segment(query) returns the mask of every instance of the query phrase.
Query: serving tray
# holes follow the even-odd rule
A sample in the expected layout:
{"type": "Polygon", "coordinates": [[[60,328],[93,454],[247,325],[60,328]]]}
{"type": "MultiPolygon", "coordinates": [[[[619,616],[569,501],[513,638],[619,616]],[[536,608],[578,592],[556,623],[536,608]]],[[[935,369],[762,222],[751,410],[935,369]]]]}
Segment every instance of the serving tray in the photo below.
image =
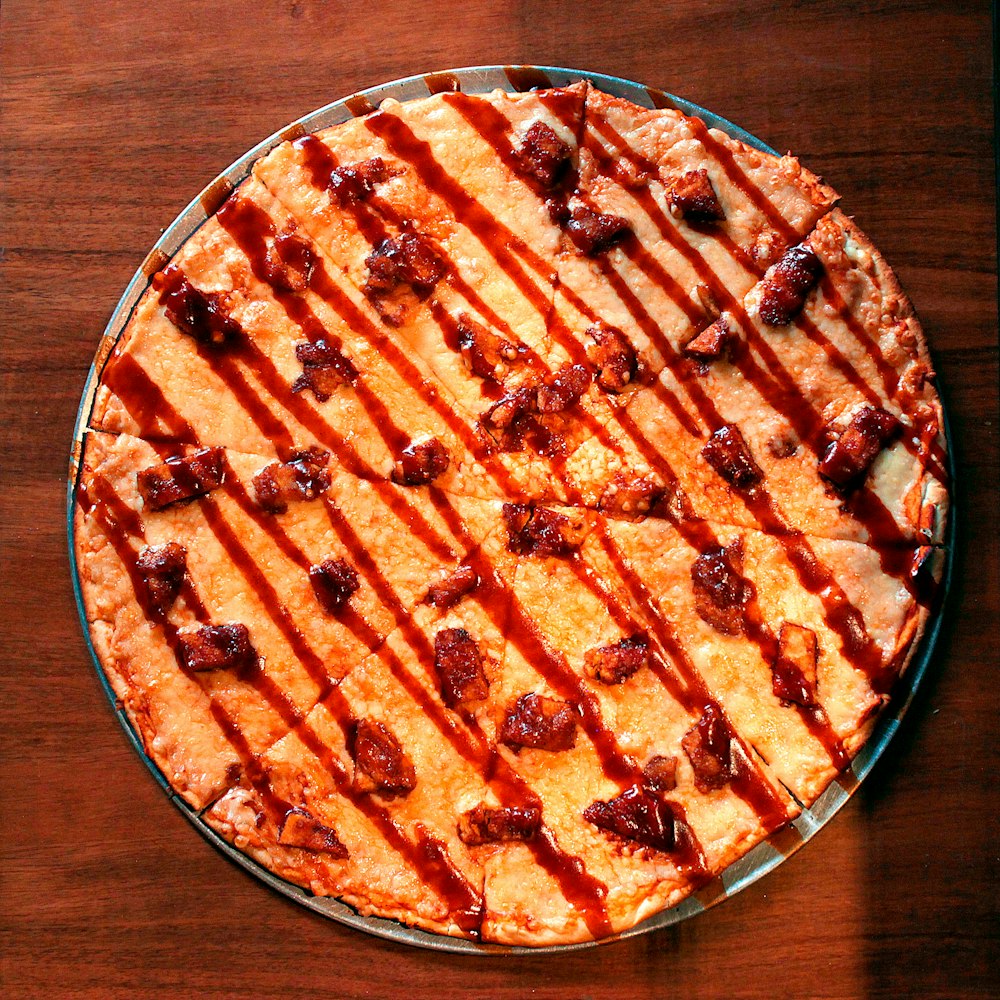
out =
{"type": "MultiPolygon", "coordinates": [[[[87,645],[102,685],[131,743],[169,798],[199,832],[220,851],[266,884],[307,908],[340,923],[388,940],[440,951],[473,954],[532,954],[586,949],[651,932],[686,920],[751,885],[796,852],[833,818],[872,770],[901,723],[934,655],[950,584],[956,515],[953,498],[947,527],[944,573],[935,611],[928,623],[921,644],[870,737],[852,763],[799,818],[748,852],[695,894],[622,933],[598,941],[535,948],[482,944],[408,927],[393,920],[362,915],[336,899],[316,897],[297,885],[284,881],[226,842],[173,790],[143,748],[142,742],[114,694],[90,638],[75,556],[74,507],[83,446],[101,372],[151,279],[249,174],[254,162],[285,140],[326,128],[375,109],[386,98],[409,101],[452,89],[475,94],[499,89],[512,93],[587,80],[606,93],[648,108],[674,108],[759,150],[777,155],[770,146],[717,114],[664,91],[616,77],[586,71],[544,66],[479,66],[415,75],[363,90],[307,114],[255,145],[211,182],[164,231],[130,281],[109,320],[86,381],[74,429],[67,498],[69,549],[75,598],[87,645]]],[[[954,481],[953,450],[948,446],[949,477],[954,481]]],[[[944,412],[944,434],[951,444],[946,410],[944,412]]]]}

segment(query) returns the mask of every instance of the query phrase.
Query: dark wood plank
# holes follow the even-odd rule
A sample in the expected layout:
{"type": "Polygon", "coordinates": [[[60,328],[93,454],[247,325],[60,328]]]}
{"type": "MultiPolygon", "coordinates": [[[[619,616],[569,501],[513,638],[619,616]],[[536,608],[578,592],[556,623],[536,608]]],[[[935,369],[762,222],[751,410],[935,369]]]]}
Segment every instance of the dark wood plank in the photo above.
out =
{"type": "Polygon", "coordinates": [[[989,4],[856,2],[734,5],[703,0],[644,5],[410,0],[370,8],[308,0],[217,5],[7,0],[1,29],[3,210],[0,214],[0,402],[4,440],[0,490],[3,570],[0,574],[0,770],[0,991],[5,996],[490,996],[807,996],[996,995],[998,968],[997,780],[998,506],[996,244],[989,4]],[[744,894],[678,928],[594,951],[556,957],[472,960],[412,950],[359,935],[308,913],[262,887],[203,842],[168,802],[121,734],[89,663],[73,606],[64,531],[65,471],[77,402],[94,349],[118,296],[161,230],[212,177],[255,142],[302,114],[350,91],[414,72],[451,66],[528,60],[615,73],[674,91],[730,118],[779,148],[791,148],[842,192],[845,206],[896,267],[927,328],[950,413],[961,475],[958,570],[940,651],[902,730],[868,782],[816,842],[744,894]]]}

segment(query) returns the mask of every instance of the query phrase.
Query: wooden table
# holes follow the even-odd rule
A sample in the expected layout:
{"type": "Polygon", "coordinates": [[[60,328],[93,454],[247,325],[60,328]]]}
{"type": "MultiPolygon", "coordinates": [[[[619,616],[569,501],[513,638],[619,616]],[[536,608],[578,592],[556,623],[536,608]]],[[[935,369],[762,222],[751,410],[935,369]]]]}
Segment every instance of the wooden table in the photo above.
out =
{"type": "Polygon", "coordinates": [[[606,997],[702,994],[731,997],[985,996],[1000,989],[998,926],[998,508],[996,255],[989,11],[986,3],[839,3],[734,5],[696,0],[648,5],[410,0],[380,6],[297,2],[136,4],[106,0],[6,0],[1,23],[4,178],[0,288],[3,454],[0,715],[2,750],[0,994],[11,997],[210,996],[606,997]],[[940,650],[901,732],[862,789],[815,843],[740,896],[680,927],[598,950],[558,957],[477,960],[417,951],[371,939],[310,914],[257,883],[211,849],[167,802],[119,730],[89,661],[73,605],[64,529],[65,476],[72,423],[91,356],[120,293],[160,231],[206,182],[253,143],[304,112],[362,87],[419,71],[461,65],[526,61],[584,67],[644,81],[693,99],[800,157],[839,188],[844,203],[897,269],[927,327],[950,412],[961,477],[958,570],[940,650]]]}

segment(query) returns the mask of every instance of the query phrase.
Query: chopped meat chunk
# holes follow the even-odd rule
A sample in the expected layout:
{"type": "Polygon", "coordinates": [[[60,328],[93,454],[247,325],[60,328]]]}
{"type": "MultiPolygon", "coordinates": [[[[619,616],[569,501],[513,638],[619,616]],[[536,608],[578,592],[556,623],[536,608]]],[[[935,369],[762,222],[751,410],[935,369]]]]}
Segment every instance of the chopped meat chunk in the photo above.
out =
{"type": "Polygon", "coordinates": [[[584,810],[584,819],[605,831],[623,839],[663,852],[673,851],[675,844],[675,829],[673,808],[669,802],[640,786],[632,786],[610,801],[597,800],[584,810]]]}
{"type": "Polygon", "coordinates": [[[391,475],[392,481],[399,485],[412,486],[428,484],[438,478],[446,472],[450,463],[450,457],[444,445],[437,438],[430,438],[417,442],[412,442],[404,449],[400,458],[396,461],[391,475]]]}
{"type": "Polygon", "coordinates": [[[725,786],[733,775],[731,740],[731,732],[726,720],[717,705],[711,704],[704,708],[701,719],[689,729],[682,740],[682,746],[693,767],[696,787],[703,794],[725,786]]]}
{"type": "Polygon", "coordinates": [[[522,386],[507,393],[483,414],[482,422],[487,429],[492,428],[490,432],[504,451],[516,451],[523,447],[525,434],[537,426],[537,390],[530,386],[522,386]]]}
{"type": "Polygon", "coordinates": [[[178,633],[181,656],[187,669],[197,672],[228,669],[241,670],[251,670],[258,665],[258,655],[250,640],[249,631],[245,625],[237,623],[214,626],[203,626],[189,632],[178,633]]]}
{"type": "Polygon", "coordinates": [[[755,461],[738,427],[733,424],[727,424],[716,431],[702,449],[701,454],[709,463],[730,485],[739,490],[747,490],[761,482],[765,475],[755,461]]]}
{"type": "Polygon", "coordinates": [[[772,666],[773,693],[780,699],[805,707],[816,705],[816,686],[818,651],[817,637],[814,630],[784,621],[781,627],[777,657],[772,666]]]}
{"type": "Polygon", "coordinates": [[[696,609],[702,619],[724,634],[737,635],[744,631],[745,624],[744,615],[746,605],[752,595],[752,590],[742,575],[743,544],[741,538],[726,547],[704,553],[694,560],[691,570],[696,609]]]}
{"type": "Polygon", "coordinates": [[[629,479],[620,472],[605,490],[599,501],[598,507],[602,512],[611,516],[628,518],[637,520],[651,512],[667,492],[662,484],[643,477],[629,479]]]}
{"type": "Polygon", "coordinates": [[[541,825],[541,811],[537,806],[505,807],[489,807],[481,803],[458,818],[458,836],[465,844],[473,846],[485,844],[512,841],[528,841],[535,837],[541,825]]]}
{"type": "Polygon", "coordinates": [[[614,394],[620,393],[634,381],[638,370],[638,356],[635,349],[619,328],[600,322],[587,329],[586,334],[594,341],[587,349],[588,358],[598,368],[597,383],[604,391],[614,394]]]}
{"type": "Polygon", "coordinates": [[[600,213],[579,201],[571,210],[565,224],[565,228],[576,246],[581,252],[589,256],[595,256],[607,251],[631,232],[628,221],[617,215],[600,213]]]}
{"type": "Polygon", "coordinates": [[[545,188],[553,188],[571,157],[571,148],[563,142],[552,128],[542,121],[535,121],[526,131],[519,150],[520,158],[526,170],[545,188]]]}
{"type": "Polygon", "coordinates": [[[676,779],[677,759],[673,756],[654,755],[646,764],[643,769],[643,781],[652,790],[665,793],[674,790],[676,786],[676,779]]]}
{"type": "Polygon", "coordinates": [[[435,636],[434,651],[435,668],[441,683],[442,700],[452,709],[463,703],[485,699],[488,693],[488,684],[479,647],[468,631],[462,628],[447,628],[439,631],[435,636]]]}
{"type": "Polygon", "coordinates": [[[547,378],[537,391],[537,408],[540,413],[546,414],[563,412],[578,401],[590,385],[591,375],[583,365],[567,364],[547,378]]]}
{"type": "Polygon", "coordinates": [[[575,708],[567,702],[542,696],[535,693],[528,693],[518,698],[516,702],[509,706],[499,732],[499,741],[517,752],[524,748],[556,752],[573,748],[576,743],[578,714],[575,708]]]}
{"type": "Polygon", "coordinates": [[[388,179],[390,175],[388,167],[380,156],[366,160],[337,167],[331,171],[328,186],[332,199],[342,206],[353,204],[365,200],[373,193],[375,185],[388,179]]]}
{"type": "Polygon", "coordinates": [[[271,286],[281,291],[301,293],[309,287],[317,261],[317,255],[308,241],[296,235],[294,223],[277,235],[265,253],[264,264],[265,277],[271,286]]]}
{"type": "Polygon", "coordinates": [[[846,488],[862,480],[877,456],[899,427],[898,419],[883,409],[866,406],[857,412],[844,432],[826,448],[819,464],[819,471],[822,476],[839,487],[846,488]]]}
{"type": "Polygon", "coordinates": [[[281,513],[287,510],[287,502],[299,500],[312,500],[325,493],[330,487],[331,477],[328,467],[330,453],[314,446],[294,453],[288,462],[269,464],[252,479],[259,505],[271,513],[281,513]]]}
{"type": "Polygon", "coordinates": [[[822,272],[822,265],[818,257],[808,244],[801,244],[786,251],[763,282],[759,305],[759,317],[770,326],[777,326],[789,324],[802,309],[809,293],[817,284],[822,272]]]}
{"type": "Polygon", "coordinates": [[[364,287],[365,293],[378,295],[388,293],[401,283],[409,284],[418,294],[428,294],[445,273],[445,264],[431,240],[419,233],[404,233],[395,238],[384,240],[364,261],[370,273],[364,287]]]}
{"type": "Polygon", "coordinates": [[[668,197],[671,207],[688,221],[701,223],[722,220],[725,216],[707,171],[703,168],[683,173],[673,181],[669,188],[668,197]]]}
{"type": "Polygon", "coordinates": [[[137,487],[146,509],[152,511],[159,511],[172,504],[206,494],[221,485],[225,480],[225,462],[222,450],[218,448],[205,448],[186,456],[171,456],[163,463],[140,471],[137,476],[137,487]]]}
{"type": "Polygon", "coordinates": [[[607,685],[622,683],[649,663],[649,645],[647,636],[637,634],[620,640],[613,644],[588,650],[585,655],[584,668],[587,675],[607,685]]]}
{"type": "Polygon", "coordinates": [[[334,830],[322,824],[303,807],[294,807],[287,812],[282,821],[278,837],[278,843],[284,846],[295,847],[313,852],[326,853],[336,858],[347,858],[349,854],[347,849],[338,838],[334,830]]]}
{"type": "Polygon", "coordinates": [[[723,355],[734,339],[734,333],[725,316],[720,316],[685,345],[684,352],[687,356],[706,362],[717,359],[723,355]]]}
{"type": "Polygon", "coordinates": [[[461,313],[458,318],[457,328],[461,353],[467,367],[473,374],[499,384],[509,371],[509,364],[518,358],[518,349],[514,344],[494,333],[465,313],[461,313]]]}
{"type": "Polygon", "coordinates": [[[350,360],[336,347],[325,340],[321,339],[312,342],[298,343],[295,348],[296,357],[303,366],[303,374],[297,377],[291,387],[294,394],[309,388],[318,402],[325,402],[330,398],[336,388],[347,382],[353,382],[358,376],[358,372],[350,360]]]}
{"type": "Polygon", "coordinates": [[[476,588],[480,582],[478,574],[471,566],[461,565],[450,575],[430,588],[424,602],[440,609],[445,610],[455,605],[476,588]]]}
{"type": "Polygon", "coordinates": [[[581,527],[573,524],[567,516],[543,507],[534,508],[523,504],[504,504],[502,511],[508,532],[508,549],[518,554],[544,556],[567,556],[576,552],[582,542],[581,527]]]}
{"type": "Polygon", "coordinates": [[[357,723],[353,737],[351,751],[356,767],[354,783],[356,789],[363,792],[377,791],[388,796],[408,794],[416,785],[416,774],[412,760],[403,750],[398,740],[380,721],[364,718],[357,723]]]}
{"type": "Polygon", "coordinates": [[[159,293],[160,301],[169,320],[183,333],[202,343],[220,346],[231,344],[243,339],[243,329],[226,313],[227,297],[223,292],[204,292],[196,289],[176,265],[172,264],[153,278],[153,286],[159,293]]]}
{"type": "Polygon", "coordinates": [[[147,546],[139,553],[136,562],[145,590],[145,604],[156,617],[164,617],[173,604],[180,590],[186,575],[186,548],[175,541],[157,546],[147,546]]]}
{"type": "Polygon", "coordinates": [[[346,560],[329,558],[319,564],[311,566],[309,573],[310,582],[319,603],[328,613],[337,614],[359,588],[359,579],[356,571],[346,560]]]}

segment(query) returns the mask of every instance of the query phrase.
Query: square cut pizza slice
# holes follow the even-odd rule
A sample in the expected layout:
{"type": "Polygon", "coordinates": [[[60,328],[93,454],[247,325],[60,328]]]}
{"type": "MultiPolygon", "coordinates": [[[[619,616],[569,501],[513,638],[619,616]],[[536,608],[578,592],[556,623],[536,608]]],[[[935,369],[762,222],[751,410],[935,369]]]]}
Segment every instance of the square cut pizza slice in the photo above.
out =
{"type": "Polygon", "coordinates": [[[501,505],[467,500],[460,516],[427,489],[360,480],[328,464],[329,454],[312,451],[286,463],[245,453],[90,432],[84,450],[74,532],[85,602],[101,661],[154,759],[193,804],[209,801],[236,758],[224,747],[232,730],[254,753],[267,747],[373,649],[426,593],[427,579],[448,572],[497,525],[501,505]],[[190,739],[186,734],[184,692],[190,693],[203,716],[190,739]],[[189,762],[187,754],[213,739],[218,759],[189,762]]]}
{"type": "Polygon", "coordinates": [[[676,662],[687,664],[726,712],[738,732],[802,804],[810,804],[863,745],[888,694],[912,654],[927,619],[930,590],[941,571],[941,550],[926,548],[883,553],[862,543],[789,534],[771,535],[742,527],[651,518],[641,521],[601,520],[592,535],[595,564],[613,563],[634,610],[667,645],[674,644],[676,662]],[[897,558],[920,566],[922,589],[911,593],[901,581],[897,558]]]}
{"type": "Polygon", "coordinates": [[[152,436],[171,432],[157,408],[140,409],[149,382],[205,443],[287,458],[293,451],[317,445],[334,452],[349,471],[364,478],[390,477],[408,483],[436,481],[459,489],[463,477],[472,476],[477,489],[482,476],[473,476],[468,449],[476,444],[474,434],[422,360],[403,343],[392,340],[365,299],[257,180],[250,178],[186,244],[166,269],[156,275],[105,369],[92,420],[98,428],[152,436]]]}
{"type": "Polygon", "coordinates": [[[517,554],[502,674],[489,687],[489,707],[499,758],[535,795],[539,826],[531,834],[521,817],[489,816],[482,844],[486,876],[483,938],[507,943],[572,941],[612,933],[677,902],[798,813],[796,806],[751,748],[737,737],[720,705],[680,675],[645,623],[620,596],[621,585],[605,577],[588,557],[596,515],[579,509],[512,505],[505,510],[508,549],[517,554]]]}

